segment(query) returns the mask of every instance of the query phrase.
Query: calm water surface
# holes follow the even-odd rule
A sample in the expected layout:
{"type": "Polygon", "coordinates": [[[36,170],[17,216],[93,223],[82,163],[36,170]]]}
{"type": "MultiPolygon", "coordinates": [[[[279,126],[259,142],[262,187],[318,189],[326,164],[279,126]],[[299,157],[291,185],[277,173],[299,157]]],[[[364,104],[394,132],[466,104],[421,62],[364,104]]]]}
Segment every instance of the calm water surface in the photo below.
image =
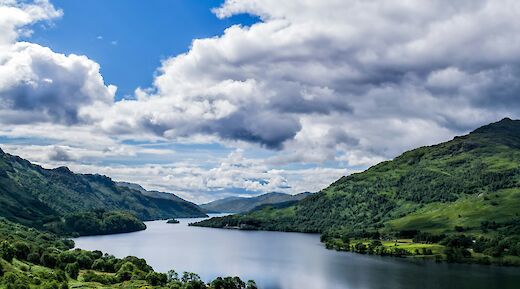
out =
{"type": "Polygon", "coordinates": [[[438,264],[431,262],[415,262],[387,257],[367,256],[326,250],[320,242],[318,235],[294,233],[243,231],[191,227],[187,224],[202,219],[179,219],[181,224],[168,224],[164,221],[147,222],[146,231],[124,234],[101,236],[83,237],[75,239],[77,247],[90,250],[99,250],[121,257],[132,255],[144,258],[157,271],[165,272],[173,268],[178,272],[189,271],[198,273],[206,282],[218,276],[238,276],[245,280],[254,279],[261,289],[428,289],[432,288],[477,289],[520,289],[520,269],[472,265],[438,264]]]}

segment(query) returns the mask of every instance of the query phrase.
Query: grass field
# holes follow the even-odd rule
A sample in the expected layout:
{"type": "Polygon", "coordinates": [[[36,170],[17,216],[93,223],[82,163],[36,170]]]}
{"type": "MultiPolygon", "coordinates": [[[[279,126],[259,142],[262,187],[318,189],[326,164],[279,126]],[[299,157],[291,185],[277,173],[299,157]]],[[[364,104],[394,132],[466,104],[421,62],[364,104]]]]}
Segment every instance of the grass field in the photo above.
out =
{"type": "Polygon", "coordinates": [[[458,226],[464,227],[466,231],[478,233],[482,221],[492,220],[498,223],[517,217],[520,210],[520,188],[509,189],[501,190],[491,194],[470,195],[451,203],[433,203],[427,205],[415,212],[404,217],[388,221],[385,225],[391,231],[395,231],[411,229],[415,229],[426,232],[437,233],[442,233],[453,232],[453,227],[458,226]]]}

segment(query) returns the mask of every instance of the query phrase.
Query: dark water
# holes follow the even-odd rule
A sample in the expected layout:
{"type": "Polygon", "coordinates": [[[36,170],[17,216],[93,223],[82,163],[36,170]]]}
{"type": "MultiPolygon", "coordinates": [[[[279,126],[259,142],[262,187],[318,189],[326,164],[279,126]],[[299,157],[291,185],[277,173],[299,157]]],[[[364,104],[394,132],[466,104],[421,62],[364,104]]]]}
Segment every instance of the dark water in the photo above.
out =
{"type": "Polygon", "coordinates": [[[254,279],[261,289],[428,289],[432,288],[477,289],[520,289],[520,269],[472,265],[439,264],[432,262],[415,262],[387,257],[368,256],[325,250],[317,235],[294,233],[238,231],[233,230],[187,227],[188,222],[193,222],[198,219],[180,219],[181,224],[168,224],[164,221],[147,222],[147,230],[134,233],[103,236],[83,237],[75,240],[77,247],[92,250],[98,249],[112,254],[118,257],[133,255],[144,258],[158,271],[165,272],[172,268],[179,272],[186,271],[197,272],[206,282],[218,276],[238,276],[245,280],[254,279]]]}

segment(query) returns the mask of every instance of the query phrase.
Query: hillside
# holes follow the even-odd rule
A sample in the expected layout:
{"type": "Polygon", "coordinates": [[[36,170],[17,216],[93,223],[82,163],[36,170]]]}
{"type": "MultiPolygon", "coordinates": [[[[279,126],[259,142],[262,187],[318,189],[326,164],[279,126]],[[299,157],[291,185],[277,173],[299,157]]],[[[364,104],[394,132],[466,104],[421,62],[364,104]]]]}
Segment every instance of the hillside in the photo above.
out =
{"type": "Polygon", "coordinates": [[[133,256],[118,258],[100,251],[90,251],[74,248],[74,241],[61,238],[51,233],[41,231],[8,221],[0,217],[0,288],[101,288],[105,289],[114,288],[190,288],[213,289],[227,288],[238,289],[253,289],[257,287],[254,281],[243,282],[237,277],[219,277],[206,284],[197,274],[185,272],[179,275],[172,269],[167,274],[157,272],[143,259],[133,256]]]}
{"type": "Polygon", "coordinates": [[[196,224],[200,226],[220,227],[229,226],[251,229],[314,232],[324,233],[324,239],[333,236],[357,237],[380,236],[396,237],[405,236],[413,237],[419,233],[438,234],[470,234],[474,236],[505,237],[520,235],[520,121],[506,119],[480,128],[467,135],[436,145],[408,151],[392,160],[374,166],[363,172],[343,177],[320,192],[307,198],[292,206],[281,208],[266,208],[246,214],[213,219],[196,224]]]}
{"type": "Polygon", "coordinates": [[[106,176],[85,174],[75,174],[65,167],[61,167],[54,169],[45,169],[19,157],[8,154],[0,150],[0,215],[10,220],[23,224],[37,227],[41,227],[45,224],[56,220],[65,215],[86,211],[100,210],[111,211],[126,211],[134,214],[142,220],[163,219],[178,217],[200,217],[205,215],[197,206],[178,197],[165,197],[157,192],[148,192],[119,185],[106,176]]]}
{"type": "Polygon", "coordinates": [[[214,201],[199,206],[207,212],[228,213],[241,213],[250,211],[260,206],[265,205],[299,201],[311,195],[311,193],[301,193],[296,195],[292,195],[281,193],[273,192],[254,197],[230,197],[214,201]]]}

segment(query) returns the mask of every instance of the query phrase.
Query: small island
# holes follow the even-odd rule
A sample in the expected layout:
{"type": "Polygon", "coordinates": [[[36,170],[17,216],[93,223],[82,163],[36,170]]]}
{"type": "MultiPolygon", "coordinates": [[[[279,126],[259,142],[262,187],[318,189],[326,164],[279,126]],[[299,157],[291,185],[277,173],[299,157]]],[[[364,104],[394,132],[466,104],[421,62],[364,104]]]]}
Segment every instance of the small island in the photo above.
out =
{"type": "Polygon", "coordinates": [[[170,219],[166,222],[169,224],[176,224],[180,223],[178,220],[174,219],[170,219]]]}

